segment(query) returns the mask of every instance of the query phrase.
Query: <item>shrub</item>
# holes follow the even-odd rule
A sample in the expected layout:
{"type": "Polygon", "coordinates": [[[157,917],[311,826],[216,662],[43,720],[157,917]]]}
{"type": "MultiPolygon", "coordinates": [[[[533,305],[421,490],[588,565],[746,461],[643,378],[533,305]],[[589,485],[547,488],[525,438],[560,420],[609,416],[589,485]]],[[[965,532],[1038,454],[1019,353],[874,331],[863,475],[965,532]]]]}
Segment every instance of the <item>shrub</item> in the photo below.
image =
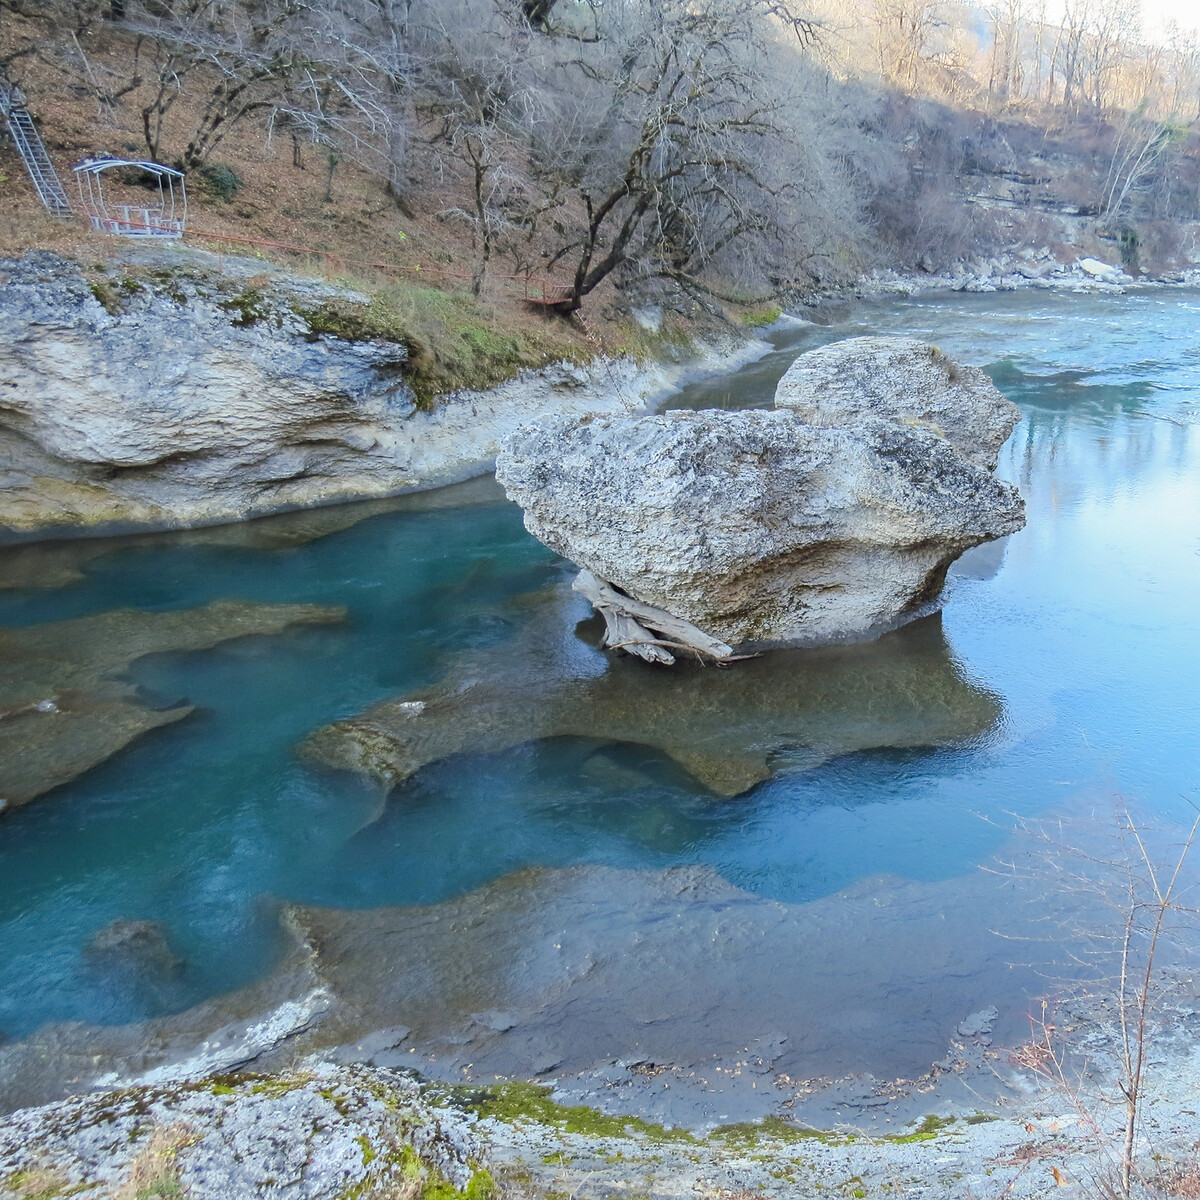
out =
{"type": "Polygon", "coordinates": [[[194,171],[206,193],[227,203],[233,200],[241,189],[243,181],[239,174],[230,166],[225,164],[205,164],[194,171]]]}

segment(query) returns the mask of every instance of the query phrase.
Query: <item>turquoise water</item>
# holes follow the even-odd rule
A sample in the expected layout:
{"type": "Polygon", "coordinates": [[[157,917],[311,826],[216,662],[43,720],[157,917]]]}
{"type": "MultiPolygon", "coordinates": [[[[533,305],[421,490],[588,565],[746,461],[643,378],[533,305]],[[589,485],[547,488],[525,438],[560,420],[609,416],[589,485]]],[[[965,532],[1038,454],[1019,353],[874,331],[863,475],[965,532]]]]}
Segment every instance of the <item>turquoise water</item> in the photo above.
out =
{"type": "Polygon", "coordinates": [[[234,642],[211,651],[139,659],[133,676],[156,705],[187,698],[199,711],[182,723],[155,731],[89,774],[0,820],[0,1031],[18,1037],[51,1020],[124,1021],[178,1008],[256,978],[274,961],[278,903],[291,900],[345,906],[439,902],[524,865],[594,863],[653,868],[700,861],[761,896],[803,902],[880,873],[925,880],[952,879],[974,868],[1000,845],[1013,816],[1045,813],[1080,796],[1122,794],[1173,821],[1200,795],[1200,713],[1194,700],[1200,661],[1200,295],[1161,291],[1117,297],[1019,295],[878,302],[861,306],[829,326],[800,325],[776,335],[776,352],[738,374],[691,387],[670,405],[767,404],[778,376],[800,349],[863,331],[898,331],[927,337],[958,358],[985,366],[1026,415],[1001,457],[1001,474],[1019,483],[1029,505],[1029,527],[1004,545],[975,553],[952,578],[941,623],[960,673],[1001,700],[1003,718],[964,747],[846,754],[811,770],[784,772],[734,801],[717,801],[666,758],[640,747],[562,739],[436,763],[386,797],[360,781],[304,764],[294,749],[307,732],[386,697],[436,682],[456,647],[503,644],[523,618],[513,599],[562,579],[570,568],[524,533],[518,510],[479,486],[446,495],[442,506],[403,504],[316,539],[282,544],[198,534],[64,546],[57,554],[84,572],[76,584],[0,592],[0,625],[52,622],[120,607],[185,610],[218,598],[346,605],[347,623],[234,642]],[[177,978],[155,984],[97,973],[80,951],[89,936],[118,918],[159,920],[187,965],[177,978]]]}

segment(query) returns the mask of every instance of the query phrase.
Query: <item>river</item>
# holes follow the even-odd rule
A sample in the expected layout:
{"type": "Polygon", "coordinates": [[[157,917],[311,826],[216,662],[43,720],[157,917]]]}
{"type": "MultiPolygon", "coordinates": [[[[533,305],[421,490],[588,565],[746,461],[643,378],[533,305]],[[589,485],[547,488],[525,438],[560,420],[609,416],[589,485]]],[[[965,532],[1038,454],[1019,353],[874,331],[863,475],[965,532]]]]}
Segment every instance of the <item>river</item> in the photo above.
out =
{"type": "MultiPolygon", "coordinates": [[[[662,896],[650,886],[686,866],[802,926],[812,921],[811,960],[764,980],[753,1002],[721,981],[690,1020],[695,1038],[790,1037],[789,1071],[924,1070],[973,1007],[996,1004],[998,1037],[1013,1039],[1037,990],[1038,963],[996,937],[1005,879],[994,868],[1010,846],[1014,821],[1096,811],[1098,822],[1118,796],[1167,825],[1185,821],[1200,792],[1200,294],[1155,289],[1118,297],[1031,293],[863,301],[822,324],[791,324],[773,334],[774,352],[738,372],[684,389],[666,407],[764,405],[796,352],[863,331],[913,334],[986,368],[1024,418],[999,458],[1001,476],[1018,483],[1028,504],[1028,528],[1005,543],[971,552],[952,573],[942,613],[851,653],[860,678],[853,695],[836,692],[843,660],[811,661],[834,697],[840,732],[824,735],[819,755],[801,745],[775,776],[735,799],[718,799],[654,746],[572,737],[532,743],[498,754],[464,754],[426,768],[384,796],[375,785],[310,764],[295,753],[307,733],[389,696],[430,685],[459,655],[502,648],[528,623],[549,619],[522,600],[567,578],[567,566],[523,531],[520,514],[488,480],[387,503],[274,518],[235,529],[0,550],[0,625],[38,625],[122,609],[185,610],[219,599],[346,606],[345,623],[238,640],[211,651],[141,657],[132,674],[149,704],[188,700],[198,710],[181,722],[153,731],[109,761],[0,821],[0,1032],[17,1040],[52,1022],[124,1023],[168,1013],[253,982],[282,955],[281,904],[370,910],[381,906],[447,906],[499,882],[542,891],[561,868],[589,867],[636,873],[570,877],[624,890],[622,902],[601,914],[592,902],[582,961],[597,962],[610,934],[630,957],[627,973],[646,972],[686,1011],[687,935],[639,968],[637,947],[662,915],[662,896]],[[960,737],[888,736],[913,714],[889,691],[885,703],[869,693],[872,670],[900,652],[914,672],[948,671],[988,718],[960,737]],[[125,918],[160,922],[182,963],[169,977],[99,969],[82,948],[99,929],[125,918]]],[[[559,1015],[554,1036],[575,1048],[578,1068],[626,1045],[608,1045],[605,1022],[559,1015]]],[[[445,997],[405,992],[393,1021],[415,1025],[431,1045],[445,997]]],[[[790,933],[773,950],[769,923],[756,967],[806,951],[790,933]]],[[[665,1032],[658,1053],[697,1052],[665,1032]]],[[[596,677],[614,668],[581,644],[596,677]]],[[[1050,891],[1041,916],[1071,904],[1050,891]]]]}

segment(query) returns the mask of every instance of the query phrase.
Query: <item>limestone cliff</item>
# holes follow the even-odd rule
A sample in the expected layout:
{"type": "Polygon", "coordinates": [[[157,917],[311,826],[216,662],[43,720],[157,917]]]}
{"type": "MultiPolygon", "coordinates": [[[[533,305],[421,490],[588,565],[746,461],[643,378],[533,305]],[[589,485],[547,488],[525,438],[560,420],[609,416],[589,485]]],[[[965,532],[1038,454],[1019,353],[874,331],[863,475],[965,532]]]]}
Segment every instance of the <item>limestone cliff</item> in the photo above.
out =
{"type": "Polygon", "coordinates": [[[0,539],[220,524],[274,512],[438,486],[489,470],[503,435],[543,412],[618,413],[637,408],[672,382],[672,369],[603,358],[588,366],[554,362],[486,391],[452,393],[430,408],[418,407],[406,380],[407,350],[398,340],[351,340],[324,332],[306,314],[326,300],[366,308],[368,297],[293,276],[258,286],[199,272],[163,272],[102,286],[90,282],[78,264],[49,253],[36,253],[0,264],[0,539]]]}

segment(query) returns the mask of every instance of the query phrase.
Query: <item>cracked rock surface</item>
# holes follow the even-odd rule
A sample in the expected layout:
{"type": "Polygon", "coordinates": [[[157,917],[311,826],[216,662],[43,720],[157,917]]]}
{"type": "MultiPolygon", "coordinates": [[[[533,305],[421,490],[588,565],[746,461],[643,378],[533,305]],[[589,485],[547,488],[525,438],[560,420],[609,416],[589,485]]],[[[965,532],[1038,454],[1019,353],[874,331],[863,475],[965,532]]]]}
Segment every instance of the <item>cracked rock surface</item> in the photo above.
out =
{"type": "Polygon", "coordinates": [[[1016,488],[997,479],[991,467],[1020,414],[981,373],[951,363],[935,349],[902,339],[853,339],[801,355],[780,383],[776,411],[674,411],[652,416],[543,417],[510,435],[497,462],[497,478],[525,513],[526,528],[552,549],[633,597],[694,624],[704,632],[741,648],[819,643],[874,635],[925,611],[939,598],[949,566],[968,548],[1013,533],[1024,525],[1024,505],[1016,488]]]}
{"type": "Polygon", "coordinates": [[[435,1110],[423,1102],[415,1082],[371,1068],[319,1065],[304,1071],[271,1077],[221,1076],[158,1087],[129,1088],[70,1100],[11,1115],[0,1130],[0,1196],[186,1196],[194,1200],[223,1200],[264,1196],[319,1200],[351,1195],[412,1195],[398,1189],[414,1182],[461,1191],[471,1184],[480,1150],[466,1117],[449,1109],[435,1110]]]}

